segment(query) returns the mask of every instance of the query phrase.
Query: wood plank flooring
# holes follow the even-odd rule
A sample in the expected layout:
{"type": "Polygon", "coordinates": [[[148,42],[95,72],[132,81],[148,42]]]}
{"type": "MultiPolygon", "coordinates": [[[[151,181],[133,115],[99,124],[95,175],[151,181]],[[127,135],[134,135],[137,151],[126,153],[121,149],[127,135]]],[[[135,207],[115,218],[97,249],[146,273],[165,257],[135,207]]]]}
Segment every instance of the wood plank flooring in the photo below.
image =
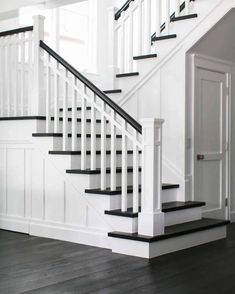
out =
{"type": "Polygon", "coordinates": [[[54,240],[41,238],[0,230],[0,294],[29,293],[74,293],[78,294],[89,293],[98,293],[102,294],[117,293],[180,294],[235,294],[235,224],[228,226],[229,232],[228,239],[219,241],[157,258],[150,261],[143,259],[116,254],[112,254],[109,250],[54,240]]]}

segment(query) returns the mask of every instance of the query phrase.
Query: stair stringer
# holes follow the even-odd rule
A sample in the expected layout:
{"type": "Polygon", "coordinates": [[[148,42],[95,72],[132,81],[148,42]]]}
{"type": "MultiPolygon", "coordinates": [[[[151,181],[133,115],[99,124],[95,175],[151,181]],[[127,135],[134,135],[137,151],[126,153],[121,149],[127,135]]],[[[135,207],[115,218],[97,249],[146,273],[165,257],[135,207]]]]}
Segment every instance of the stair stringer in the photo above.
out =
{"type": "Polygon", "coordinates": [[[165,122],[163,125],[163,178],[165,182],[176,182],[180,184],[180,187],[177,199],[182,201],[191,200],[190,191],[192,176],[188,170],[186,165],[188,148],[191,148],[187,141],[188,127],[186,123],[187,111],[190,111],[187,105],[188,101],[187,96],[191,95],[190,90],[186,87],[188,83],[186,71],[186,55],[189,49],[196,43],[233,8],[235,7],[234,1],[230,0],[226,1],[217,1],[214,6],[193,28],[190,32],[181,39],[170,53],[164,58],[155,64],[151,70],[144,76],[140,78],[137,82],[122,98],[119,102],[124,109],[139,121],[143,118],[150,117],[157,117],[164,118],[165,122]]]}

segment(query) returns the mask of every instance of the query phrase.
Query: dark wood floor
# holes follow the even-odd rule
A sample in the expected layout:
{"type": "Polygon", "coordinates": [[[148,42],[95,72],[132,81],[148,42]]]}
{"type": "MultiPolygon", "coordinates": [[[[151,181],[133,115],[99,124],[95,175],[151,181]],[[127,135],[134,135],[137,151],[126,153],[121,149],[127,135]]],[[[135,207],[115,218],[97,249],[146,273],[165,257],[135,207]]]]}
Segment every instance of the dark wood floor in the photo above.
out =
{"type": "Polygon", "coordinates": [[[113,254],[108,250],[48,239],[39,238],[0,230],[0,294],[25,293],[68,293],[133,293],[196,294],[204,293],[213,294],[235,294],[235,225],[230,225],[228,239],[190,249],[164,256],[148,261],[144,259],[115,254],[113,254]]]}

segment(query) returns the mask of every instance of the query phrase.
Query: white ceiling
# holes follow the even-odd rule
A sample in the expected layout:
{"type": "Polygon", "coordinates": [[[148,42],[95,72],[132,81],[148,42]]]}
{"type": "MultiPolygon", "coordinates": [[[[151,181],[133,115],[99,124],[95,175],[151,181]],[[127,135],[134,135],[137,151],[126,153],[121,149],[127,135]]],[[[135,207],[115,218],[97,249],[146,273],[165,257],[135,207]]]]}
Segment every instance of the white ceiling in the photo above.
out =
{"type": "Polygon", "coordinates": [[[189,51],[218,58],[223,59],[230,61],[235,62],[235,9],[233,9],[211,30],[189,51]]]}

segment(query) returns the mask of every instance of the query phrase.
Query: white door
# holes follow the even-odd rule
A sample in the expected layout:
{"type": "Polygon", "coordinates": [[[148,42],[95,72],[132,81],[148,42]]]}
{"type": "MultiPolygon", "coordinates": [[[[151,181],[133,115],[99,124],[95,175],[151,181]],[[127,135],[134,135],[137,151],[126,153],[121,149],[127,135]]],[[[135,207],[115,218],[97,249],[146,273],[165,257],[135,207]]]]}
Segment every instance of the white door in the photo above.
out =
{"type": "Polygon", "coordinates": [[[226,219],[227,208],[226,204],[227,182],[227,100],[227,87],[226,74],[203,69],[197,69],[197,76],[195,104],[195,146],[194,173],[195,177],[194,194],[194,199],[197,201],[205,201],[206,203],[203,216],[221,219],[226,219]]]}

